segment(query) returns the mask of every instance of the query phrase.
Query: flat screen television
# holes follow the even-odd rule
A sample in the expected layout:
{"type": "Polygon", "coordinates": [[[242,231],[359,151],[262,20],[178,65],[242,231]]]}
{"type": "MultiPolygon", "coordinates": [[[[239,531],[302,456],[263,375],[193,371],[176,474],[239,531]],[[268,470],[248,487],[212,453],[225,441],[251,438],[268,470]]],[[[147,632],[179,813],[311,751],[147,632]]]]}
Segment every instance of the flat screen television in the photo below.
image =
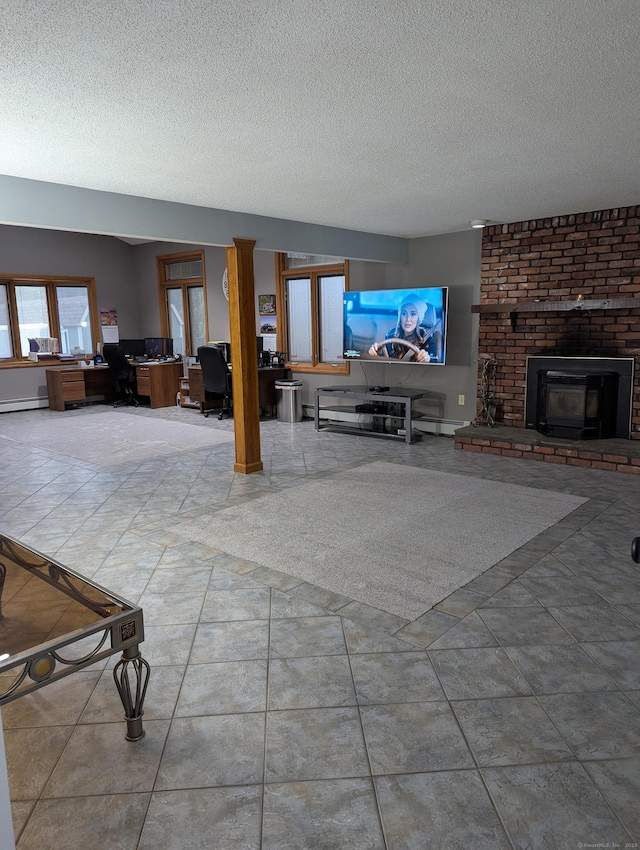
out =
{"type": "Polygon", "coordinates": [[[343,346],[345,359],[389,363],[412,363],[435,365],[445,365],[446,357],[448,287],[429,287],[357,291],[344,292],[344,335],[343,346]]]}
{"type": "Polygon", "coordinates": [[[173,356],[173,340],[170,338],[145,338],[145,355],[149,358],[156,358],[162,356],[173,356]]]}

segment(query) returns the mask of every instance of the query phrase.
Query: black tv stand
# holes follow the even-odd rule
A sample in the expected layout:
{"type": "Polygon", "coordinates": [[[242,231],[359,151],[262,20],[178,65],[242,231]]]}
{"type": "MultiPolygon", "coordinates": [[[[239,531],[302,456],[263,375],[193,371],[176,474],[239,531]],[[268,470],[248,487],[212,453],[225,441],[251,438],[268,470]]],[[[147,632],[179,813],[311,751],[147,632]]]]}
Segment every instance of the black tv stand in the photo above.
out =
{"type": "MultiPolygon", "coordinates": [[[[314,420],[316,432],[326,428],[353,434],[383,437],[411,443],[414,438],[412,428],[413,402],[429,394],[425,391],[400,388],[372,388],[345,384],[343,385],[319,388],[315,390],[314,408],[314,420]],[[320,396],[332,396],[339,400],[338,404],[320,404],[320,396]],[[350,406],[344,403],[347,399],[363,403],[350,406]],[[388,430],[386,426],[392,421],[395,423],[393,430],[388,430]],[[379,392],[385,392],[384,400],[382,404],[379,396],[379,392]],[[332,412],[339,415],[332,417],[332,412]]],[[[414,435],[418,440],[421,435],[414,435]]]]}
{"type": "Polygon", "coordinates": [[[375,385],[369,388],[369,392],[374,393],[383,393],[389,391],[390,388],[387,386],[375,385]]]}

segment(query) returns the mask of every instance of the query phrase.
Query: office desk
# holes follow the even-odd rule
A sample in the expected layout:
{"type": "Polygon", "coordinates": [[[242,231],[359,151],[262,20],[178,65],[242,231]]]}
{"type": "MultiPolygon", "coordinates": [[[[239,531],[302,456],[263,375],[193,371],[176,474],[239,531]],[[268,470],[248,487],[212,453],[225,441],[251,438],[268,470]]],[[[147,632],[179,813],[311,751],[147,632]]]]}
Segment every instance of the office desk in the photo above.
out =
{"type": "Polygon", "coordinates": [[[137,390],[138,395],[149,397],[151,408],[167,407],[176,405],[176,398],[180,389],[180,380],[183,375],[183,362],[167,361],[155,363],[135,363],[137,390]]]}
{"type": "MultiPolygon", "coordinates": [[[[51,367],[46,369],[47,390],[50,410],[65,411],[65,405],[100,400],[111,403],[115,400],[115,391],[108,365],[83,368],[76,365],[51,367]]],[[[174,361],[153,363],[143,363],[135,364],[137,389],[138,395],[149,397],[151,408],[174,406],[180,387],[180,380],[183,374],[183,363],[174,361]]]]}
{"type": "MultiPolygon", "coordinates": [[[[275,381],[286,379],[288,372],[287,368],[273,367],[259,367],[258,375],[259,407],[264,416],[273,416],[276,403],[275,381]]],[[[190,366],[188,370],[189,386],[189,400],[199,403],[201,412],[221,406],[219,401],[206,400],[201,365],[190,366]]]]}
{"type": "Polygon", "coordinates": [[[96,397],[103,398],[105,402],[114,402],[115,392],[108,366],[100,366],[83,368],[76,365],[50,367],[45,370],[47,385],[47,390],[50,410],[65,411],[65,404],[70,404],[89,401],[96,397]]]}

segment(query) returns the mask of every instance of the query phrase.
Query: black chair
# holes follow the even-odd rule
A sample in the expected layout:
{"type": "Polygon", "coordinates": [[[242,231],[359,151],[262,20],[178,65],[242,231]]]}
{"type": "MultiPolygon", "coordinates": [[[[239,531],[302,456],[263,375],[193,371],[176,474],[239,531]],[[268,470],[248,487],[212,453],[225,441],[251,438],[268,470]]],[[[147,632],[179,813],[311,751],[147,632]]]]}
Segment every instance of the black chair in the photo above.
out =
{"type": "MultiPolygon", "coordinates": [[[[216,400],[222,400],[222,407],[217,418],[222,419],[225,414],[231,415],[232,411],[231,402],[231,393],[232,389],[231,374],[221,348],[213,345],[198,347],[197,354],[201,366],[203,382],[205,393],[205,401],[216,400]]],[[[203,409],[204,417],[209,416],[209,410],[203,409]]]]}
{"type": "Polygon", "coordinates": [[[114,402],[114,407],[124,404],[138,407],[139,403],[136,395],[137,389],[135,368],[131,365],[118,345],[110,343],[103,346],[103,355],[109,367],[111,377],[118,397],[114,402]]]}

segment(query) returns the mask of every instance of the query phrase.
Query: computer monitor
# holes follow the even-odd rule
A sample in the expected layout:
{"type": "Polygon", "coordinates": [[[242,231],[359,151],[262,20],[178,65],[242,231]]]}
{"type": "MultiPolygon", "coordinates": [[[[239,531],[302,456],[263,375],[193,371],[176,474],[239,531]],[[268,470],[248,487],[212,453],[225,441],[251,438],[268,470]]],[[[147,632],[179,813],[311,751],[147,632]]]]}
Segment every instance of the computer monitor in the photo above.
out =
{"type": "Polygon", "coordinates": [[[135,358],[145,356],[145,340],[141,338],[139,339],[120,339],[118,344],[125,356],[135,358]]]}
{"type": "Polygon", "coordinates": [[[173,340],[170,338],[145,338],[144,343],[145,348],[144,353],[148,358],[156,358],[162,356],[173,356],[173,340]]]}

